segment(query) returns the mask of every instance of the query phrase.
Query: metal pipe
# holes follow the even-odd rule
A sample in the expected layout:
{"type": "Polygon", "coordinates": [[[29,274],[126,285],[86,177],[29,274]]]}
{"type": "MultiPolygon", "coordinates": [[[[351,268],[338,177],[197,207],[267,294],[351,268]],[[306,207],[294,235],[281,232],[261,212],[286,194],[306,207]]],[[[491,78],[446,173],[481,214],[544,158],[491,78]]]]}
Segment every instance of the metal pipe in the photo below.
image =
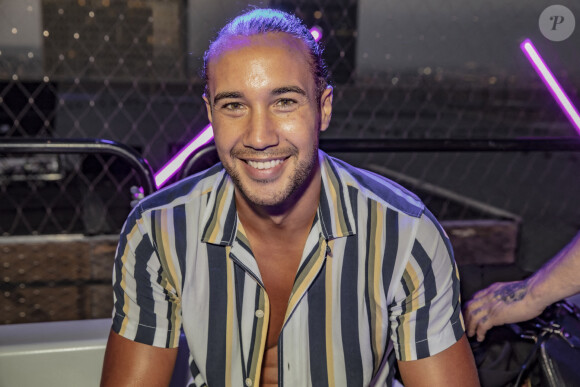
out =
{"type": "MultiPolygon", "coordinates": [[[[580,152],[580,138],[557,137],[559,138],[527,138],[505,139],[341,139],[320,139],[320,148],[328,153],[337,152],[349,153],[364,152],[496,152],[563,151],[569,151],[580,152]]],[[[215,153],[215,144],[209,143],[190,156],[185,162],[180,178],[187,177],[192,169],[197,170],[198,164],[204,163],[204,158],[212,157],[215,153]]]]}
{"type": "Polygon", "coordinates": [[[154,172],[148,162],[132,148],[128,146],[114,141],[99,139],[45,139],[23,138],[3,138],[0,142],[0,154],[22,154],[33,153],[56,154],[73,154],[100,153],[111,154],[120,157],[131,165],[143,179],[145,194],[152,194],[155,190],[154,172]]]}
{"type": "Polygon", "coordinates": [[[466,151],[491,152],[506,151],[510,152],[541,151],[580,151],[580,138],[527,138],[505,139],[320,139],[320,148],[328,152],[389,152],[393,151],[400,152],[457,152],[466,151]]]}

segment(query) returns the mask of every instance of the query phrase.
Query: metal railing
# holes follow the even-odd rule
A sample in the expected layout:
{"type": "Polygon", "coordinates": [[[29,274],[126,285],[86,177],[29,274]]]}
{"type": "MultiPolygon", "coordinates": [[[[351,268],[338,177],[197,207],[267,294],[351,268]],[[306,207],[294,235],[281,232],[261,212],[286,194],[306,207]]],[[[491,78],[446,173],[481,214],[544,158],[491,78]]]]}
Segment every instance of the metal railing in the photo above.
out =
{"type": "Polygon", "coordinates": [[[118,156],[130,165],[140,176],[146,196],[156,190],[153,170],[147,161],[132,148],[126,145],[114,141],[99,139],[61,139],[5,138],[0,143],[0,154],[108,154],[118,156]]]}
{"type": "MultiPolygon", "coordinates": [[[[508,139],[320,139],[320,148],[328,153],[391,152],[508,152],[536,152],[567,151],[580,152],[580,138],[559,138],[530,138],[508,139]]],[[[205,169],[218,160],[215,144],[211,142],[190,155],[185,162],[180,175],[180,179],[205,169]]]]}

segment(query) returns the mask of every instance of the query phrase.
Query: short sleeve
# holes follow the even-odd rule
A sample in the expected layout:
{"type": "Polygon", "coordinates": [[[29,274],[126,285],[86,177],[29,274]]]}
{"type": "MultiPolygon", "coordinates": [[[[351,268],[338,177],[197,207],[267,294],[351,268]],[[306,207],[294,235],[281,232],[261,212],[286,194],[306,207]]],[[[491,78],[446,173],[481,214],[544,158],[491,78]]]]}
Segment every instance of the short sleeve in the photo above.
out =
{"type": "Polygon", "coordinates": [[[152,241],[150,223],[137,206],[129,216],[123,227],[116,253],[113,275],[114,304],[112,329],[120,335],[134,341],[159,347],[174,348],[178,346],[181,320],[180,302],[175,287],[162,265],[157,252],[152,241]]]}
{"type": "Polygon", "coordinates": [[[453,256],[452,248],[447,235],[431,213],[426,209],[419,221],[413,244],[398,287],[394,295],[394,300],[389,308],[391,328],[391,334],[397,359],[405,361],[425,358],[439,353],[458,341],[464,333],[464,325],[461,313],[458,271],[453,256]]]}

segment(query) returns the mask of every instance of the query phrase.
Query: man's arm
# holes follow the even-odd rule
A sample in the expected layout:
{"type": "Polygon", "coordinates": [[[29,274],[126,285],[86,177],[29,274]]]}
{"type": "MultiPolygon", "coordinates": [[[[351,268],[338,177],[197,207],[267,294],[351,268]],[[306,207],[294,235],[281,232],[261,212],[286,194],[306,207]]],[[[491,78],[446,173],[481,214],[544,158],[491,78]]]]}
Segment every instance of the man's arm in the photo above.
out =
{"type": "Polygon", "coordinates": [[[483,341],[488,330],[494,326],[529,320],[541,314],[544,309],[552,303],[580,292],[580,232],[570,244],[532,276],[526,280],[503,283],[495,283],[475,294],[472,300],[467,303],[465,312],[467,331],[469,336],[477,335],[477,341],[483,341]]]}
{"type": "Polygon", "coordinates": [[[177,348],[160,348],[132,341],[121,336],[111,330],[108,340],[105,355],[101,379],[101,387],[112,386],[167,386],[170,382],[178,350],[177,348]]]}
{"type": "Polygon", "coordinates": [[[423,386],[432,387],[442,386],[449,387],[468,387],[480,385],[472,352],[465,335],[463,335],[460,340],[445,350],[433,356],[418,360],[410,361],[398,361],[399,368],[405,387],[419,387],[423,386]]]}

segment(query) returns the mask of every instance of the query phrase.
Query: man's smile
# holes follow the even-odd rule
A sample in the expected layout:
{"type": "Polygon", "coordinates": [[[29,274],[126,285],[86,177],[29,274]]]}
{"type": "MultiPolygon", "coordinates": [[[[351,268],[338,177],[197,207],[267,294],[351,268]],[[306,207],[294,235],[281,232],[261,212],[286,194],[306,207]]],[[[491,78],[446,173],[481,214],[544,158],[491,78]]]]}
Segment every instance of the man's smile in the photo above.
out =
{"type": "Polygon", "coordinates": [[[272,160],[260,161],[247,160],[246,162],[252,167],[260,170],[269,169],[274,167],[282,163],[285,159],[276,159],[272,160]]]}

